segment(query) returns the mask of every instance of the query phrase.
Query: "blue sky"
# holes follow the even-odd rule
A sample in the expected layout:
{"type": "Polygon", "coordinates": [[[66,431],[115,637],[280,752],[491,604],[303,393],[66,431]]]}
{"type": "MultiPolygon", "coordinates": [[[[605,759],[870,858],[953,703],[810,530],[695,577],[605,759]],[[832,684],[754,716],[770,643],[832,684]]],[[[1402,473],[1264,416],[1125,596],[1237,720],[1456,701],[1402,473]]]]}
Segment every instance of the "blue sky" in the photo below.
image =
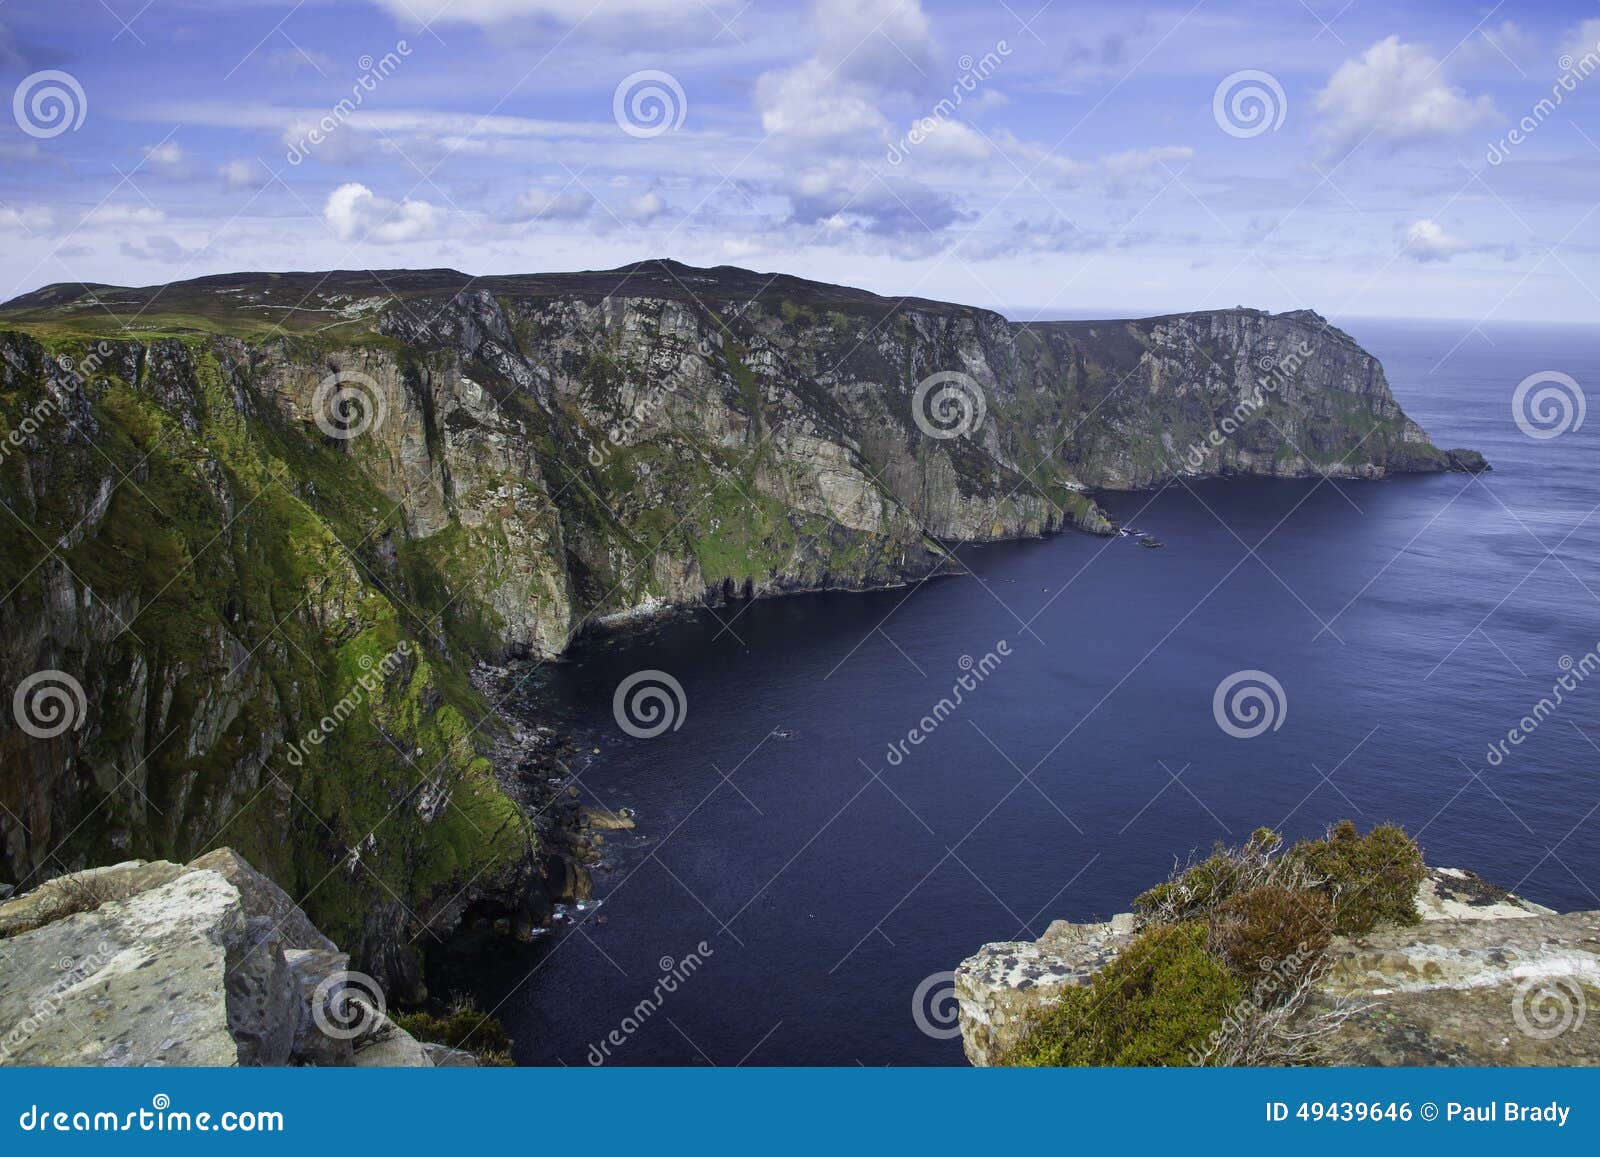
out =
{"type": "Polygon", "coordinates": [[[1600,313],[1600,3],[1375,3],[1368,0],[945,3],[940,0],[215,0],[10,0],[0,5],[0,81],[13,95],[12,116],[0,123],[0,296],[63,280],[145,284],[238,269],[455,267],[475,274],[599,268],[651,256],[733,264],[996,308],[1019,316],[1143,312],[1228,306],[1499,321],[1593,321],[1600,313]]]}

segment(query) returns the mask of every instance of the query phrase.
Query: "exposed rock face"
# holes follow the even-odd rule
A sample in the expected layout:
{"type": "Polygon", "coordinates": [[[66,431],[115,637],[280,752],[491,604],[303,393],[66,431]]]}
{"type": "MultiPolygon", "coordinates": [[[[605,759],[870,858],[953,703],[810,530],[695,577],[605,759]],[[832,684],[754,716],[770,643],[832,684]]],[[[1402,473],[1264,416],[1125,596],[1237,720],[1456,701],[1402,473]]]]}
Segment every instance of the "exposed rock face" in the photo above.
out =
{"type": "Polygon", "coordinates": [[[1038,941],[989,943],[956,969],[954,984],[964,1048],[970,1063],[981,1066],[993,1065],[1026,1034],[1028,1014],[1044,1006],[1066,988],[1085,985],[1133,939],[1139,923],[1133,914],[1120,914],[1103,923],[1079,924],[1055,920],[1038,941]]]}
{"type": "Polygon", "coordinates": [[[0,497],[15,515],[0,522],[0,678],[6,697],[42,671],[81,688],[67,727],[27,729],[0,712],[0,876],[17,885],[117,854],[184,861],[224,838],[281,881],[387,986],[420,996],[417,933],[447,928],[473,908],[525,925],[536,880],[583,887],[509,795],[509,767],[490,763],[492,710],[463,677],[473,658],[558,655],[578,631],[726,598],[907,584],[951,567],[944,543],[1112,528],[1087,491],[1221,473],[1357,476],[1474,466],[1466,451],[1447,458],[1398,409],[1377,362],[1315,315],[1232,310],[1127,322],[1015,325],[988,311],[749,273],[652,262],[607,273],[473,279],[451,271],[233,275],[147,289],[53,287],[0,308],[0,497]],[[938,374],[957,375],[948,394],[921,389],[938,374]]]}
{"type": "MultiPolygon", "coordinates": [[[[1458,869],[1434,869],[1418,890],[1419,926],[1381,929],[1361,938],[1335,938],[1317,1001],[1323,1005],[1339,999],[1359,1007],[1329,1044],[1330,1055],[1347,1064],[1571,1065],[1600,1063],[1600,911],[1558,915],[1458,869]]],[[[1105,923],[1077,925],[1056,921],[1039,941],[988,944],[956,969],[955,984],[964,1048],[973,1065],[993,1065],[1026,1034],[1028,1013],[1044,1008],[1066,987],[1086,985],[1135,936],[1138,918],[1125,913],[1105,923]]]]}
{"type": "Polygon", "coordinates": [[[431,1065],[419,1044],[377,1012],[357,1034],[333,1007],[348,962],[281,891],[228,848],[186,865],[135,861],[64,877],[0,906],[0,1064],[122,1066],[173,1065],[431,1065]]]}

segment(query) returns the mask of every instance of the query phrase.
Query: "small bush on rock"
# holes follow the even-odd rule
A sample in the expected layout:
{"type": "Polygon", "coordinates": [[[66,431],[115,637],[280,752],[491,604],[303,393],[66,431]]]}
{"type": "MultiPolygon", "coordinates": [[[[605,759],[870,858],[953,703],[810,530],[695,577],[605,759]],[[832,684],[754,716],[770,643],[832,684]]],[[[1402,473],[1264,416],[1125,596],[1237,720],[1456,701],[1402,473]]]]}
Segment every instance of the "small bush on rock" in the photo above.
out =
{"type": "Polygon", "coordinates": [[[1324,894],[1267,884],[1236,895],[1214,908],[1208,921],[1208,947],[1248,984],[1276,975],[1288,983],[1300,977],[1320,959],[1329,942],[1332,925],[1332,905],[1324,894]]]}
{"type": "Polygon", "coordinates": [[[1243,993],[1243,985],[1206,947],[1206,926],[1195,924],[1153,927],[1139,936],[1085,987],[1070,989],[1038,1018],[1031,1032],[1002,1060],[1004,1064],[1026,1066],[1149,1066],[1184,1065],[1216,1033],[1243,993]]]}
{"type": "Polygon", "coordinates": [[[1363,935],[1383,923],[1413,925],[1420,921],[1415,895],[1427,872],[1419,847],[1400,827],[1390,824],[1377,825],[1363,838],[1350,820],[1335,825],[1324,840],[1305,841],[1293,847],[1284,859],[1307,876],[1332,901],[1335,932],[1342,935],[1363,935]]]}
{"type": "Polygon", "coordinates": [[[390,1012],[389,1017],[394,1023],[420,1041],[440,1044],[474,1053],[484,1065],[492,1066],[512,1064],[509,1054],[512,1040],[501,1021],[484,1013],[471,1002],[457,998],[441,1016],[424,1011],[406,1013],[390,1012]]]}

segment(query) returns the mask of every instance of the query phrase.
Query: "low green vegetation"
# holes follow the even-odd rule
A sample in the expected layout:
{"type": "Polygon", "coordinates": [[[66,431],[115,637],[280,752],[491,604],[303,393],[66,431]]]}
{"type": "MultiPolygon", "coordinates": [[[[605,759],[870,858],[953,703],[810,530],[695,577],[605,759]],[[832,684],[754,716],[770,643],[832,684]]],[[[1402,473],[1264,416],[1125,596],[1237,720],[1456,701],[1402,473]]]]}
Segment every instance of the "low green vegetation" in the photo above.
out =
{"type": "Polygon", "coordinates": [[[439,1044],[473,1053],[481,1065],[492,1067],[507,1067],[513,1064],[509,1053],[513,1042],[499,1018],[485,1013],[469,998],[455,997],[443,1011],[390,1012],[389,1017],[398,1026],[420,1041],[439,1044]]]}
{"type": "Polygon", "coordinates": [[[1312,1011],[1306,1005],[1334,935],[1361,935],[1381,925],[1417,923],[1415,895],[1426,872],[1418,845],[1398,827],[1385,823],[1362,836],[1351,821],[1342,821],[1320,839],[1302,841],[1286,849],[1278,833],[1261,828],[1239,847],[1221,846],[1136,898],[1135,907],[1145,924],[1133,941],[1086,985],[1070,989],[1038,1016],[1025,1037],[1001,1062],[1019,1066],[1251,1064],[1300,1063],[1315,1058],[1320,1042],[1344,1019],[1342,1009],[1312,1011]]]}

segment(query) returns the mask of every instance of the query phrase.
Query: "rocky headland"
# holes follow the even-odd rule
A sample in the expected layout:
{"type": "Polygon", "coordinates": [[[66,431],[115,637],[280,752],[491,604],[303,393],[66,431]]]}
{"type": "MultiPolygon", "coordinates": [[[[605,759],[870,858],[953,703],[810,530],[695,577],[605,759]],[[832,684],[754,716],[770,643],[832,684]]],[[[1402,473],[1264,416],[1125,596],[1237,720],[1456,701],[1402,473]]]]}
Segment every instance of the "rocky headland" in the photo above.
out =
{"type": "Polygon", "coordinates": [[[730,269],[651,261],[609,272],[474,278],[450,270],[237,274],[154,287],[56,285],[0,306],[0,544],[0,686],[22,706],[0,717],[0,880],[18,889],[113,858],[180,862],[227,844],[287,890],[398,1001],[428,995],[421,942],[468,924],[515,938],[587,889],[578,805],[560,785],[560,738],[503,719],[492,665],[558,658],[577,635],[686,607],[800,591],[900,586],[958,568],[952,545],[1061,531],[1113,532],[1094,492],[1223,475],[1358,478],[1487,466],[1472,452],[1439,450],[1400,409],[1377,361],[1317,314],[1232,309],[1127,321],[1016,324],[990,311],[730,269]]]}

